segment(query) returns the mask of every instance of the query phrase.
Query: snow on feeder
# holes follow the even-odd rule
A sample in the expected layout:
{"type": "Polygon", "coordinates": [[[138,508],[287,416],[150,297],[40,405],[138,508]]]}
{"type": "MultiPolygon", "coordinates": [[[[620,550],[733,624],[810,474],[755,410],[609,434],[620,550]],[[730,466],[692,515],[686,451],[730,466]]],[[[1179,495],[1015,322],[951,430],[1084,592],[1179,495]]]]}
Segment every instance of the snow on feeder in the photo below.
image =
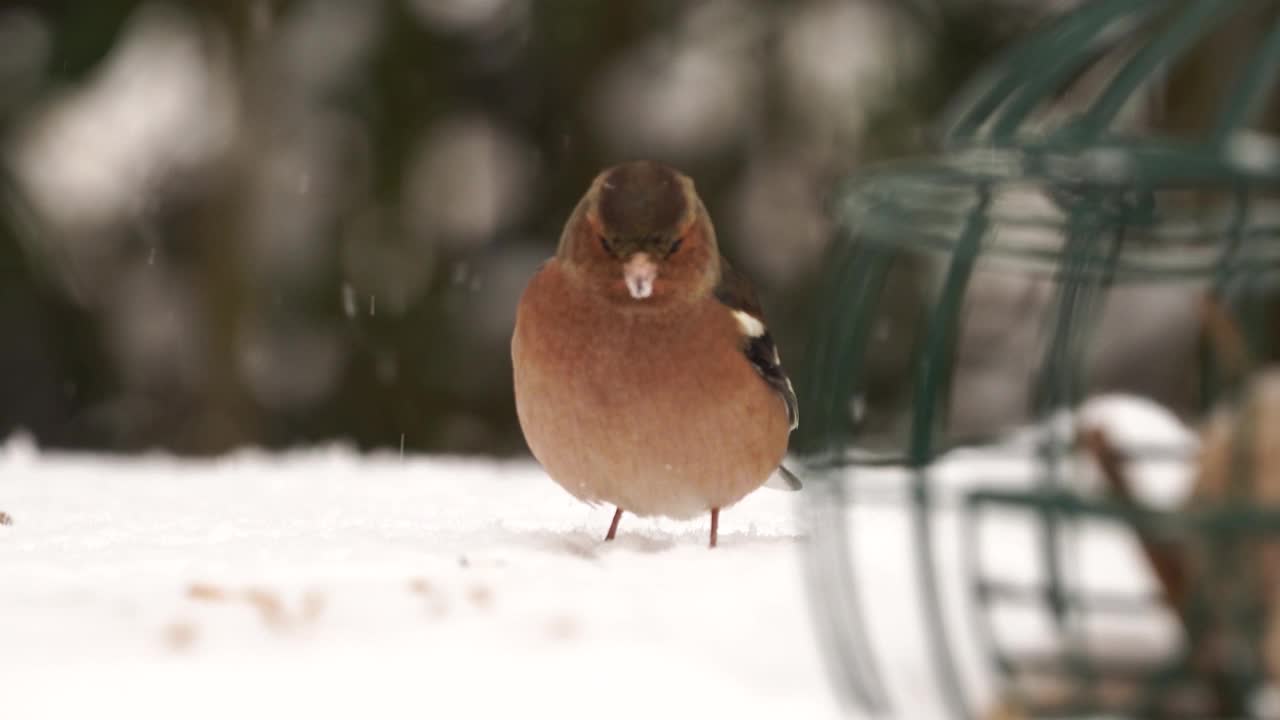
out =
{"type": "Polygon", "coordinates": [[[1280,568],[1280,507],[1280,408],[1280,394],[1267,369],[1280,346],[1280,139],[1274,134],[1280,111],[1280,3],[1260,0],[1097,0],[1059,17],[986,72],[948,116],[941,155],[884,165],[849,182],[833,196],[837,233],[829,255],[826,301],[811,344],[796,451],[807,460],[814,536],[810,557],[811,595],[837,687],[865,710],[904,717],[980,717],[999,707],[1026,717],[1078,717],[1101,713],[1148,717],[1279,716],[1280,612],[1270,567],[1280,568]]]}

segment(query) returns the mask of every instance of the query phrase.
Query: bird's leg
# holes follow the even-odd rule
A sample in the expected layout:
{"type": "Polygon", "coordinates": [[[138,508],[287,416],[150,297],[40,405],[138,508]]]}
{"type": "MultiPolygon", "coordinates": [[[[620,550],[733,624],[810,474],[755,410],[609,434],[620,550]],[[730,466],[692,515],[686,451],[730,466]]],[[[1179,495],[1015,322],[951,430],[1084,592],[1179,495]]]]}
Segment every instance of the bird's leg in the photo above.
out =
{"type": "Polygon", "coordinates": [[[718,527],[719,514],[720,508],[711,508],[710,542],[709,547],[713,548],[717,547],[718,527]]]}
{"type": "Polygon", "coordinates": [[[623,508],[618,507],[613,517],[612,521],[605,539],[607,541],[611,541],[615,539],[617,529],[621,518],[623,514],[623,508]]]}

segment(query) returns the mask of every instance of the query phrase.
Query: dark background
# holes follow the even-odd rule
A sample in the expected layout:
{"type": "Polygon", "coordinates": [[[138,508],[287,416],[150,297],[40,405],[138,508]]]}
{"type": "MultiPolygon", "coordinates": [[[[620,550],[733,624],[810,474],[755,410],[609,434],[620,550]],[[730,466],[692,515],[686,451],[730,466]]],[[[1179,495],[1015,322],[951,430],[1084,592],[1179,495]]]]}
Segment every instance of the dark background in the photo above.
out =
{"type": "Polygon", "coordinates": [[[824,204],[834,181],[877,159],[925,151],[938,110],[975,70],[1045,14],[1069,3],[1004,0],[611,2],[576,0],[230,0],[186,2],[0,2],[0,437],[27,431],[43,446],[132,451],[154,448],[203,455],[247,444],[274,447],[341,439],[358,445],[435,452],[511,454],[523,451],[511,397],[508,345],[516,300],[531,271],[553,251],[563,221],[592,176],[607,164],[634,158],[667,160],[693,176],[717,224],[724,252],[756,281],[787,364],[799,374],[828,225],[824,204]]]}

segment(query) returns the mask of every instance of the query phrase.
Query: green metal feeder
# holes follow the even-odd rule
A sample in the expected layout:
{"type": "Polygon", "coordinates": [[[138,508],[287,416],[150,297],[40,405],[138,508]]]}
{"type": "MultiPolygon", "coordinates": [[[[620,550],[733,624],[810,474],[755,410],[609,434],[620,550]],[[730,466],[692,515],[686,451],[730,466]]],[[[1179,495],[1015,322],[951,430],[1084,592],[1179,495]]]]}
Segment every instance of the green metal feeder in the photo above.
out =
{"type": "MultiPolygon", "coordinates": [[[[813,601],[837,686],[865,711],[911,717],[889,690],[899,669],[876,650],[876,574],[864,570],[851,508],[875,504],[894,477],[914,549],[911,563],[919,598],[912,622],[926,630],[930,677],[920,692],[936,692],[955,718],[986,716],[993,694],[1009,699],[1028,716],[1080,717],[1106,713],[1128,717],[1257,716],[1268,677],[1262,650],[1266,603],[1240,562],[1280,525],[1280,515],[1248,502],[1249,481],[1238,480],[1238,500],[1195,509],[1147,510],[1110,494],[1079,491],[1071,438],[1053,431],[1035,435],[1021,486],[977,478],[956,492],[939,479],[943,456],[962,448],[988,448],[1017,428],[1044,427],[1097,392],[1109,349],[1103,316],[1137,293],[1214,294],[1239,324],[1255,358],[1276,357],[1280,279],[1280,3],[1269,0],[1096,0],[1056,19],[986,72],[947,116],[940,155],[884,165],[851,180],[833,196],[837,231],[829,254],[825,308],[811,343],[797,449],[807,463],[814,534],[810,565],[813,601]],[[1081,585],[1075,544],[1085,525],[1161,542],[1200,559],[1190,598],[1177,614],[1151,592],[1114,592],[1081,585]],[[1117,660],[1079,633],[1096,612],[1173,619],[1183,640],[1154,658],[1117,660]],[[995,579],[976,545],[993,515],[1018,515],[1034,524],[1035,579],[1017,584],[995,579]],[[1050,618],[1057,651],[1016,651],[994,629],[993,616],[1031,606],[1050,618]],[[970,369],[1005,351],[1019,355],[1018,370],[999,374],[998,409],[977,411],[970,369]],[[988,669],[985,696],[974,687],[971,653],[956,644],[957,636],[973,637],[988,669]],[[1225,638],[1224,623],[1238,625],[1232,637],[1255,640],[1232,645],[1214,662],[1204,662],[1205,645],[1225,638]],[[961,587],[947,581],[940,545],[961,557],[961,587]],[[1029,301],[1008,289],[1028,288],[1029,301]]],[[[1186,421],[1197,421],[1238,387],[1199,335],[1199,318],[1185,312],[1181,323],[1198,333],[1184,373],[1164,383],[1186,399],[1178,409],[1186,421]]],[[[1175,359],[1158,354],[1144,359],[1153,368],[1172,366],[1175,359]]],[[[1129,313],[1136,334],[1147,321],[1138,309],[1129,313]]],[[[1175,448],[1149,448],[1150,459],[1180,452],[1175,448]]],[[[1248,463],[1237,463],[1236,476],[1249,478],[1248,463]]],[[[1250,449],[1246,432],[1235,450],[1250,449]]]]}

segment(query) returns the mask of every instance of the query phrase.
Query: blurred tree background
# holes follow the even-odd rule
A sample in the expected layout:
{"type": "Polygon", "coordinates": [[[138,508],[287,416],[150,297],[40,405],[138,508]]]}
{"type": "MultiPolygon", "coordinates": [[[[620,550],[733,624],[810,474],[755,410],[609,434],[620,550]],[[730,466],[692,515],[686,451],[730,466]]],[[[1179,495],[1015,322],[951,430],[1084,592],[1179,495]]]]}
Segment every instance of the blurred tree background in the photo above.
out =
{"type": "Polygon", "coordinates": [[[274,447],[341,439],[360,446],[437,452],[509,454],[523,451],[511,397],[509,341],[516,300],[530,274],[554,249],[563,221],[595,172],[614,162],[641,157],[668,161],[694,176],[717,224],[724,252],[756,280],[782,350],[793,368],[803,353],[814,279],[828,233],[824,205],[831,184],[867,161],[926,150],[936,113],[974,71],[1043,16],[1070,3],[1041,0],[737,0],[622,2],[571,0],[227,0],[200,2],[32,0],[0,3],[0,439],[22,429],[46,446],[132,451],[154,448],[204,455],[247,444],[274,447]]]}

